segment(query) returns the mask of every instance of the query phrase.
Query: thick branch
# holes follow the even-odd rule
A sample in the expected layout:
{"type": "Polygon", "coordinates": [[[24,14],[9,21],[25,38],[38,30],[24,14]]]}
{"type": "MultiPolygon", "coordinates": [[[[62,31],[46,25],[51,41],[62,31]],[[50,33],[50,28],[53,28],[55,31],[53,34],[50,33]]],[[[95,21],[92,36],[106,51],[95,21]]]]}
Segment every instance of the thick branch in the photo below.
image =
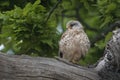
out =
{"type": "Polygon", "coordinates": [[[79,66],[76,67],[72,65],[70,64],[72,63],[68,64],[67,64],[61,61],[54,59],[49,58],[35,57],[34,58],[27,56],[22,56],[10,55],[0,54],[0,79],[3,80],[99,80],[99,76],[98,76],[96,71],[83,67],[79,66]]]}

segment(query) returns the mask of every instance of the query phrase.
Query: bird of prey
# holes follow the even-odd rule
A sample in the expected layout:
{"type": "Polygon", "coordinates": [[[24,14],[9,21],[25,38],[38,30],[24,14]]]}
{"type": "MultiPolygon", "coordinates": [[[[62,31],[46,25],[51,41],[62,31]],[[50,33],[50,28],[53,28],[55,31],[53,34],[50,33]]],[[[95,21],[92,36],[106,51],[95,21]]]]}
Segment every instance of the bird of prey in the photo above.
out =
{"type": "Polygon", "coordinates": [[[60,58],[62,58],[70,62],[74,63],[78,63],[78,62],[80,59],[85,57],[86,53],[87,53],[89,48],[90,48],[90,42],[88,37],[84,31],[83,27],[80,22],[75,20],[73,20],[69,21],[66,25],[66,29],[67,28],[65,32],[63,33],[59,42],[59,54],[60,58]]]}

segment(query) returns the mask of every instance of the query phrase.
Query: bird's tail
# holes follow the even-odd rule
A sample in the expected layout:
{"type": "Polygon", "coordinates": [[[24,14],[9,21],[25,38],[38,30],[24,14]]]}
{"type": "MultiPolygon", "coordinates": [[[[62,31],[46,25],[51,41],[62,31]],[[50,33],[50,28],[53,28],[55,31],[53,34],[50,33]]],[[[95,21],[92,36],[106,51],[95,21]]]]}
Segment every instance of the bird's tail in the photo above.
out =
{"type": "Polygon", "coordinates": [[[63,54],[59,49],[58,56],[61,58],[63,58],[63,54]]]}

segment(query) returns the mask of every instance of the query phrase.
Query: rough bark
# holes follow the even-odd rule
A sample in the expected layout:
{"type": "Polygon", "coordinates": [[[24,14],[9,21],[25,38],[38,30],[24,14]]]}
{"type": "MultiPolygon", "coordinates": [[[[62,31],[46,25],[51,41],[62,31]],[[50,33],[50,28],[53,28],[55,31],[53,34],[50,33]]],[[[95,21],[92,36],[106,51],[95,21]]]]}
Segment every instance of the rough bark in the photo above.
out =
{"type": "Polygon", "coordinates": [[[113,31],[113,35],[109,42],[107,44],[105,49],[103,58],[100,59],[102,60],[100,60],[95,68],[96,72],[97,70],[102,79],[100,80],[120,80],[120,29],[116,29],[118,30],[113,31]]]}
{"type": "Polygon", "coordinates": [[[120,29],[119,29],[115,31],[114,31],[111,39],[106,46],[103,58],[100,59],[94,68],[90,68],[84,67],[67,62],[57,59],[50,58],[36,57],[23,56],[11,55],[0,53],[0,80],[120,80],[120,29]]]}
{"type": "Polygon", "coordinates": [[[65,63],[61,61],[55,59],[49,58],[36,57],[22,56],[10,55],[0,54],[0,80],[99,80],[99,77],[96,71],[83,67],[76,65],[71,65],[71,63],[65,63]]]}

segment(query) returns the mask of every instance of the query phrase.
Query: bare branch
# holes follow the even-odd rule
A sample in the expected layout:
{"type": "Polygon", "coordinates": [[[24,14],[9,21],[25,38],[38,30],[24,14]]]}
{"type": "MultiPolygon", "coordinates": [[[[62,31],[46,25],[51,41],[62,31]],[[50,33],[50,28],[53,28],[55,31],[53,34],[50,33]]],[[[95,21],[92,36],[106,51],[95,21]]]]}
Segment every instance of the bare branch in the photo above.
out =
{"type": "Polygon", "coordinates": [[[76,18],[88,29],[92,31],[93,31],[97,32],[98,30],[94,28],[93,28],[84,21],[79,14],[79,8],[76,8],[76,18]]]}
{"type": "Polygon", "coordinates": [[[94,44],[98,41],[104,39],[102,38],[106,38],[105,37],[109,32],[113,30],[117,27],[120,27],[120,21],[116,21],[116,22],[112,24],[106,29],[102,31],[100,35],[95,36],[94,39],[92,39],[91,43],[93,44],[90,46],[94,47],[95,45],[94,44]]]}
{"type": "MultiPolygon", "coordinates": [[[[73,8],[75,9],[67,10],[63,10],[62,13],[62,17],[72,18],[76,18],[78,20],[88,29],[92,31],[93,31],[97,32],[98,30],[94,28],[93,28],[89,25],[82,19],[81,18],[79,12],[79,8],[73,8]],[[65,13],[69,11],[72,11],[70,10],[75,11],[76,11],[76,14],[74,15],[66,15],[65,13]]],[[[61,15],[60,14],[60,16],[61,16],[61,15]]]]}
{"type": "Polygon", "coordinates": [[[54,10],[55,10],[62,0],[58,0],[58,1],[50,11],[48,16],[45,22],[47,22],[50,17],[52,14],[54,10]]]}

